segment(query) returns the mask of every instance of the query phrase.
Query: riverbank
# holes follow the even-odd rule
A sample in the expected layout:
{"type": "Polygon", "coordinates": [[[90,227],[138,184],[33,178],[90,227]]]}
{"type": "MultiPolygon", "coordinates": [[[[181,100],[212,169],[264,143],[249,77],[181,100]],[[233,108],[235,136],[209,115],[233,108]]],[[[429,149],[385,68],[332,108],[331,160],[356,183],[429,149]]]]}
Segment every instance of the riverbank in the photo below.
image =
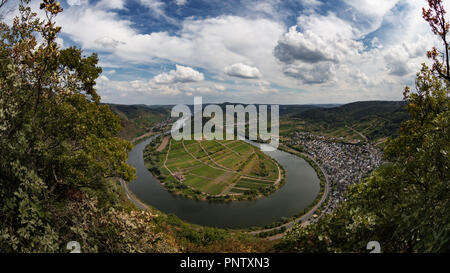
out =
{"type": "Polygon", "coordinates": [[[264,229],[254,230],[250,232],[252,234],[258,237],[272,240],[279,239],[296,224],[299,223],[305,225],[309,224],[308,221],[311,217],[319,217],[322,207],[326,205],[330,188],[329,180],[325,172],[319,164],[312,158],[306,154],[282,144],[280,144],[279,149],[294,155],[299,156],[309,163],[315,170],[320,180],[320,192],[319,194],[311,205],[298,215],[288,218],[281,222],[276,222],[270,225],[267,225],[264,229]]]}

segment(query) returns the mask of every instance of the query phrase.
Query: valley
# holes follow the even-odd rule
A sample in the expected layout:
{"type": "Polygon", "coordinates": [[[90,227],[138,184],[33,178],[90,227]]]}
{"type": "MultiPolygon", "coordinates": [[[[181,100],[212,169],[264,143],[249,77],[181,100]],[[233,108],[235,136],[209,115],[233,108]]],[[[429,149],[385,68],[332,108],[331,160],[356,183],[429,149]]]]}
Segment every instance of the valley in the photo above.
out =
{"type": "MultiPolygon", "coordinates": [[[[254,146],[243,141],[235,140],[228,141],[206,140],[187,140],[175,141],[169,136],[156,136],[145,147],[142,155],[145,167],[167,191],[176,196],[202,201],[217,201],[224,202],[253,200],[268,196],[285,184],[285,170],[280,164],[254,146]]],[[[291,132],[282,131],[282,144],[280,149],[308,160],[309,164],[314,167],[316,174],[321,179],[319,192],[307,198],[309,201],[294,213],[285,212],[279,218],[261,225],[264,229],[252,233],[260,237],[279,238],[277,234],[284,233],[291,228],[295,222],[307,223],[316,222],[319,217],[332,212],[342,200],[348,186],[360,182],[374,169],[380,164],[381,150],[363,134],[354,128],[361,128],[362,124],[354,121],[351,127],[342,122],[343,129],[335,130],[336,137],[315,131],[314,133],[303,132],[298,128],[291,132]],[[325,184],[325,176],[330,182],[325,184]]],[[[281,121],[281,129],[286,128],[285,124],[295,124],[289,117],[309,111],[338,111],[331,107],[309,106],[282,106],[281,121]]],[[[161,133],[167,122],[156,123],[152,131],[161,133]]],[[[186,219],[184,210],[180,217],[186,219]]],[[[372,128],[380,127],[375,123],[372,128]]],[[[293,183],[299,183],[292,179],[293,183]]]]}

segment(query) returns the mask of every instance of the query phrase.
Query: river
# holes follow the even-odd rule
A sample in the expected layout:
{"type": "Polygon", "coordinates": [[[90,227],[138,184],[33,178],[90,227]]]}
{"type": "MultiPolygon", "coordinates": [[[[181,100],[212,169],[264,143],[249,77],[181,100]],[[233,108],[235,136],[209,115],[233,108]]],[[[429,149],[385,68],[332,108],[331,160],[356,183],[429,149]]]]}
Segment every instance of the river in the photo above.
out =
{"type": "Polygon", "coordinates": [[[262,226],[279,220],[283,217],[290,217],[302,211],[312,203],[320,191],[320,181],[314,169],[304,159],[279,150],[265,153],[282,165],[286,172],[286,182],[284,186],[269,196],[251,201],[240,201],[225,203],[192,200],[174,195],[167,191],[144,166],[143,149],[155,138],[153,137],[135,145],[129,156],[128,163],[136,168],[137,179],[128,185],[129,189],[141,200],[147,204],[167,214],[171,213],[188,222],[201,225],[225,228],[242,228],[254,226],[262,226]]]}

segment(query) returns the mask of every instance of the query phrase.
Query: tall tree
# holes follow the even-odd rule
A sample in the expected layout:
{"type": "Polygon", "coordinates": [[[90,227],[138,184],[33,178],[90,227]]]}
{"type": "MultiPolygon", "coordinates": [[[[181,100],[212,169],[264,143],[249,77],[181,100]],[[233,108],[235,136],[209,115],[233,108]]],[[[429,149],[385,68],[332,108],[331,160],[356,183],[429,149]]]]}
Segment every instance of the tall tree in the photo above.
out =
{"type": "MultiPolygon", "coordinates": [[[[54,19],[62,10],[60,4],[53,0],[43,0],[40,8],[45,11],[46,19],[39,19],[28,5],[29,0],[22,0],[20,6],[20,16],[14,19],[11,27],[0,21],[0,200],[0,252],[58,251],[64,248],[62,239],[84,240],[89,232],[101,232],[91,227],[81,227],[81,223],[76,221],[82,213],[98,220],[97,228],[103,227],[109,231],[112,227],[104,227],[104,223],[112,223],[120,219],[108,221],[105,217],[113,217],[111,213],[101,211],[117,201],[115,196],[108,196],[110,179],[119,178],[130,182],[134,177],[134,169],[126,163],[128,152],[132,147],[130,143],[116,137],[120,130],[120,120],[107,106],[100,103],[100,97],[95,90],[95,82],[102,70],[97,66],[98,58],[96,54],[85,57],[82,50],[74,47],[59,49],[56,39],[61,28],[55,25],[54,19]],[[86,209],[91,207],[97,214],[86,209]]],[[[98,245],[91,244],[92,250],[102,249],[101,238],[96,238],[98,245]]]]}

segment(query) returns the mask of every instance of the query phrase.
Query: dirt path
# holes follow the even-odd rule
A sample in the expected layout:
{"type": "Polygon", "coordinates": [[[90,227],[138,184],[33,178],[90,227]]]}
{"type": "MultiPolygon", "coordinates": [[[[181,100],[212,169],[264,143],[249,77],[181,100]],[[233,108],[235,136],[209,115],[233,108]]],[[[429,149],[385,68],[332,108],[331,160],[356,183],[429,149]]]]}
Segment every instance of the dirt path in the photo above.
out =
{"type": "Polygon", "coordinates": [[[238,156],[242,158],[242,156],[238,153],[232,149],[220,142],[216,140],[215,141],[215,142],[221,145],[227,149],[231,151],[238,156]]]}
{"type": "MultiPolygon", "coordinates": [[[[221,167],[219,166],[221,165],[215,166],[202,161],[196,157],[187,149],[183,139],[182,143],[185,150],[192,158],[199,162],[212,168],[217,169],[222,171],[235,173],[241,175],[242,178],[246,178],[256,180],[271,182],[278,183],[281,181],[281,170],[278,164],[277,165],[279,173],[279,175],[278,179],[274,182],[274,180],[265,178],[252,176],[246,175],[237,171],[221,167]]],[[[208,158],[215,164],[218,164],[211,160],[211,159],[208,153],[207,154],[208,158]]]]}
{"type": "Polygon", "coordinates": [[[163,140],[159,147],[157,149],[158,152],[162,152],[164,150],[168,143],[171,137],[170,136],[166,136],[163,140]]]}
{"type": "Polygon", "coordinates": [[[348,128],[359,135],[367,142],[369,142],[368,138],[360,132],[351,127],[350,127],[346,125],[347,129],[348,128]]]}
{"type": "Polygon", "coordinates": [[[217,169],[219,170],[228,172],[228,170],[221,168],[211,165],[207,164],[207,163],[202,161],[196,157],[187,149],[185,145],[184,140],[182,140],[183,147],[186,152],[187,153],[194,159],[199,162],[212,168],[217,169]]]}
{"type": "Polygon", "coordinates": [[[230,172],[235,172],[234,170],[222,165],[223,164],[221,164],[217,162],[211,157],[206,149],[202,146],[202,142],[201,141],[198,143],[200,147],[210,160],[216,165],[220,167],[229,171],[230,172]]]}
{"type": "Polygon", "coordinates": [[[165,160],[163,166],[164,164],[164,166],[169,172],[173,177],[174,175],[171,171],[167,166],[166,164],[168,160],[168,157],[170,152],[171,144],[171,139],[169,142],[169,146],[168,151],[167,151],[165,160]]]}
{"type": "Polygon", "coordinates": [[[274,184],[276,187],[280,182],[282,177],[281,173],[281,169],[278,163],[279,162],[275,162],[276,166],[277,164],[278,173],[278,177],[274,184]]]}

